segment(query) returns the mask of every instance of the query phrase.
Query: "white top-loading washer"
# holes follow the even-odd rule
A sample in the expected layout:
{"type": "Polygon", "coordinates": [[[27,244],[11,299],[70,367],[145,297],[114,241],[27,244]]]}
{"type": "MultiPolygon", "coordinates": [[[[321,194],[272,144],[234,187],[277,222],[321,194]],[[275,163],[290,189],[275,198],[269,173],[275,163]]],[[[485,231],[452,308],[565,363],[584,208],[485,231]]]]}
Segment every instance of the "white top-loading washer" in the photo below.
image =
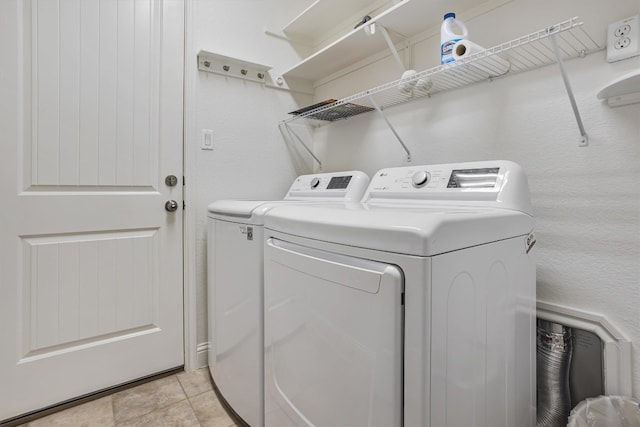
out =
{"type": "Polygon", "coordinates": [[[282,201],[219,200],[208,205],[208,281],[209,341],[209,369],[219,392],[231,407],[245,422],[254,427],[264,425],[263,364],[263,214],[274,206],[280,204],[325,202],[330,203],[360,201],[369,182],[368,175],[358,171],[300,175],[292,184],[282,201]]]}
{"type": "Polygon", "coordinates": [[[535,242],[526,176],[517,164],[506,161],[481,162],[382,169],[373,177],[362,203],[342,206],[280,206],[269,211],[265,217],[265,391],[279,406],[266,416],[266,426],[296,425],[333,426],[507,426],[518,427],[535,425],[535,266],[531,251],[535,242]]]}

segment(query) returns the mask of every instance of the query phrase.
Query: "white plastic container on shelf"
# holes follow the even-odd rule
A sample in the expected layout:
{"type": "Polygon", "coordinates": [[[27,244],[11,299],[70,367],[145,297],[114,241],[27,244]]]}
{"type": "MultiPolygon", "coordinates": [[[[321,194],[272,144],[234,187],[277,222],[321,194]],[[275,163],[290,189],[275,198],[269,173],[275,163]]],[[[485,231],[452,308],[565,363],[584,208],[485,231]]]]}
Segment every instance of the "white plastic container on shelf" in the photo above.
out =
{"type": "Polygon", "coordinates": [[[456,43],[462,40],[467,39],[468,35],[468,31],[466,25],[461,21],[455,18],[455,13],[449,12],[444,15],[444,20],[441,26],[441,63],[444,64],[455,61],[453,54],[453,48],[456,43]]]}

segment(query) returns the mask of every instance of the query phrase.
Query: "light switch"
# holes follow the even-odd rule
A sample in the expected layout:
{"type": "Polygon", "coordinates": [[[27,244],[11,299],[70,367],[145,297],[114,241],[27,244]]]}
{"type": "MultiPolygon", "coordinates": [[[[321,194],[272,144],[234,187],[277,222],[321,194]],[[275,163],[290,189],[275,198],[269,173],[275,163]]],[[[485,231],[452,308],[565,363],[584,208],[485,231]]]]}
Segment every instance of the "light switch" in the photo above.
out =
{"type": "Polygon", "coordinates": [[[214,149],[213,142],[213,131],[209,129],[202,129],[201,145],[201,149],[204,150],[212,150],[214,149]]]}

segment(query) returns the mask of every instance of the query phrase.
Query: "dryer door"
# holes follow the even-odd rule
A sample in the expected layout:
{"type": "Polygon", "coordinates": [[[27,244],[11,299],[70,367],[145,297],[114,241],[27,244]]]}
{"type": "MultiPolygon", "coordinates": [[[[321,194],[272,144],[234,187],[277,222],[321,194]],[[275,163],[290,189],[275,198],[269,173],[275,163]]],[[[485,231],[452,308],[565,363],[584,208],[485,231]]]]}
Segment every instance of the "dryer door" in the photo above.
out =
{"type": "Polygon", "coordinates": [[[271,238],[265,243],[265,368],[266,426],[282,426],[291,421],[295,425],[336,426],[402,426],[402,397],[403,275],[396,266],[308,248],[271,238]]]}

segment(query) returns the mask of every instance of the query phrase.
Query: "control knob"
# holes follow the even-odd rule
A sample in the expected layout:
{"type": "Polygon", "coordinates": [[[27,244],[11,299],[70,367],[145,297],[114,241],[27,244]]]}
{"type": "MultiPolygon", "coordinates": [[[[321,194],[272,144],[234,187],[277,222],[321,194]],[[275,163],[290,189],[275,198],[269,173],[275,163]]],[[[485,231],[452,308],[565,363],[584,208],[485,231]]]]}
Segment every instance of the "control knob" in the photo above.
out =
{"type": "Polygon", "coordinates": [[[310,185],[311,188],[313,189],[317,187],[320,183],[320,179],[316,177],[314,177],[311,182],[310,185]]]}
{"type": "Polygon", "coordinates": [[[419,171],[414,174],[412,178],[412,183],[414,187],[419,188],[425,186],[428,182],[430,178],[430,174],[428,172],[424,171],[419,171]]]}

